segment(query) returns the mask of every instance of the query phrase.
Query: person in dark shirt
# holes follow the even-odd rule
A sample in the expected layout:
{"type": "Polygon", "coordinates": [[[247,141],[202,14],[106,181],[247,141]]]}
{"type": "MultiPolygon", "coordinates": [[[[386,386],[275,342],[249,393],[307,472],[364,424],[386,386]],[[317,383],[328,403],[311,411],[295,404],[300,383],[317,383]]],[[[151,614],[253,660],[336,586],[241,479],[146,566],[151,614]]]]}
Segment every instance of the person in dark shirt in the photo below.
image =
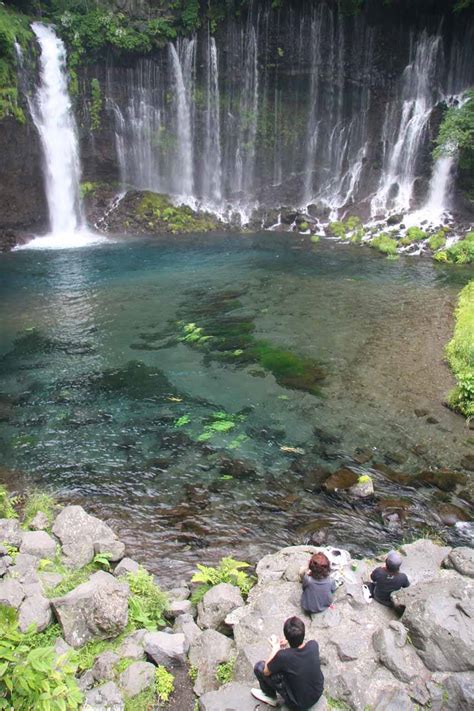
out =
{"type": "Polygon", "coordinates": [[[332,604],[333,594],[336,589],[336,583],[329,578],[330,570],[330,561],[324,553],[320,552],[313,555],[309,562],[309,568],[305,573],[302,580],[303,591],[301,601],[301,605],[304,611],[309,614],[322,612],[332,604]]]}
{"type": "Polygon", "coordinates": [[[250,691],[256,699],[274,707],[278,705],[277,692],[282,696],[286,705],[293,711],[305,711],[315,704],[322,695],[324,686],[324,677],[321,670],[318,644],[314,639],[304,643],[305,629],[304,621],[297,617],[291,617],[285,621],[283,632],[286,640],[280,640],[275,636],[270,637],[271,653],[267,660],[258,662],[253,669],[260,685],[259,689],[254,688],[250,691]]]}
{"type": "Polygon", "coordinates": [[[395,551],[391,551],[388,555],[385,561],[385,566],[374,569],[371,574],[371,578],[372,582],[368,586],[373,598],[378,602],[389,607],[394,607],[391,598],[391,593],[409,586],[409,581],[407,576],[403,573],[399,572],[402,562],[401,556],[395,551]]]}

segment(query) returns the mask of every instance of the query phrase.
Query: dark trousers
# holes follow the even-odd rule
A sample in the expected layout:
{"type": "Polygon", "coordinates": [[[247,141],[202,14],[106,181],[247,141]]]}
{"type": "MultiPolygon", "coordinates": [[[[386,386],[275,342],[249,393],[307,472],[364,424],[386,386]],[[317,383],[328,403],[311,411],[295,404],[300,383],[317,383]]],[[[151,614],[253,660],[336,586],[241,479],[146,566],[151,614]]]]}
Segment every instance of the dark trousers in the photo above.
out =
{"type": "Polygon", "coordinates": [[[254,673],[259,683],[262,692],[275,699],[278,692],[283,698],[287,706],[295,711],[298,711],[298,707],[295,702],[292,692],[287,685],[283,674],[273,674],[269,676],[265,676],[264,673],[265,661],[258,661],[254,667],[254,673]]]}

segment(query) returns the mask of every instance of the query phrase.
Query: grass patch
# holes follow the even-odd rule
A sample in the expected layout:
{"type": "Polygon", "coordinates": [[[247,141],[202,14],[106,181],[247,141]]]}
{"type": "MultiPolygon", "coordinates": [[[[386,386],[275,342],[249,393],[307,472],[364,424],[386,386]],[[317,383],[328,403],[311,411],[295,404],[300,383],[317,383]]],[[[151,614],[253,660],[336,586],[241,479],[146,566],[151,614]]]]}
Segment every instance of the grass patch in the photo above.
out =
{"type": "Polygon", "coordinates": [[[166,704],[174,690],[174,676],[170,672],[169,673],[163,665],[159,665],[155,672],[155,690],[159,701],[166,704]]]}
{"type": "Polygon", "coordinates": [[[220,663],[217,667],[215,676],[220,685],[227,684],[233,680],[235,663],[236,661],[235,656],[228,661],[220,663]]]}
{"type": "Polygon", "coordinates": [[[35,490],[27,494],[23,512],[24,520],[23,522],[24,526],[28,528],[37,513],[41,512],[47,517],[49,526],[51,526],[53,521],[56,505],[55,499],[50,495],[44,492],[35,490]]]}
{"type": "Polygon", "coordinates": [[[2,485],[0,485],[0,518],[4,518],[11,519],[19,517],[15,508],[19,501],[19,497],[15,497],[10,495],[6,488],[2,485]]]}
{"type": "Polygon", "coordinates": [[[432,251],[436,251],[443,248],[446,243],[446,236],[444,230],[440,230],[429,237],[428,241],[428,246],[432,251]]]}
{"type": "Polygon", "coordinates": [[[137,216],[141,218],[143,222],[147,223],[148,227],[157,231],[167,231],[173,233],[205,232],[217,229],[217,221],[211,214],[197,214],[189,207],[185,205],[175,206],[166,195],[150,192],[145,192],[138,205],[136,211],[137,216]]]}
{"type": "Polygon", "coordinates": [[[456,321],[453,337],[446,347],[446,354],[449,365],[457,380],[457,384],[448,397],[448,403],[450,407],[468,417],[474,417],[474,280],[471,280],[461,292],[455,314],[456,321]]]}

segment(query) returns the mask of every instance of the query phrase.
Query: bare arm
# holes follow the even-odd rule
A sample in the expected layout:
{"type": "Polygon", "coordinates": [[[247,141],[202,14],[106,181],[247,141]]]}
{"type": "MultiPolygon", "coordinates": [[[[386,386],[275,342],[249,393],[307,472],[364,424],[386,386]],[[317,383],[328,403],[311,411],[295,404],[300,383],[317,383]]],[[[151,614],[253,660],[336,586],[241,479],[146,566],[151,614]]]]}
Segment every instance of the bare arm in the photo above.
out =
{"type": "Polygon", "coordinates": [[[274,658],[279,651],[287,645],[286,640],[278,640],[275,635],[270,638],[271,648],[270,656],[267,658],[263,672],[265,676],[270,676],[272,672],[269,669],[268,665],[274,658]]]}

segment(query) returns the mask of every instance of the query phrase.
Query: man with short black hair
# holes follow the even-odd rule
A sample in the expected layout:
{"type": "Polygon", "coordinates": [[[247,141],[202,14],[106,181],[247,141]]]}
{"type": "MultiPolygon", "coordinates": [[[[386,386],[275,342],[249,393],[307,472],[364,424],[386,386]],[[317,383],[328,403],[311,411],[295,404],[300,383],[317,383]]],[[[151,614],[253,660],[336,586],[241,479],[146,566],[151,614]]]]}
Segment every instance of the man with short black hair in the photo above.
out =
{"type": "Polygon", "coordinates": [[[393,607],[391,596],[392,593],[409,586],[409,582],[408,577],[399,571],[402,564],[402,558],[399,553],[395,551],[391,551],[387,556],[385,560],[385,566],[381,566],[373,570],[371,574],[371,579],[373,582],[368,585],[371,594],[376,601],[388,607],[393,607]]]}
{"type": "Polygon", "coordinates": [[[260,685],[260,689],[252,688],[251,693],[256,699],[274,707],[278,705],[277,692],[282,696],[286,705],[293,711],[305,711],[313,706],[322,695],[324,686],[324,678],[320,667],[319,650],[318,644],[314,639],[304,643],[305,631],[304,621],[297,617],[291,617],[286,620],[283,628],[285,639],[280,641],[274,634],[270,639],[271,653],[267,660],[258,662],[253,669],[260,685]]]}

